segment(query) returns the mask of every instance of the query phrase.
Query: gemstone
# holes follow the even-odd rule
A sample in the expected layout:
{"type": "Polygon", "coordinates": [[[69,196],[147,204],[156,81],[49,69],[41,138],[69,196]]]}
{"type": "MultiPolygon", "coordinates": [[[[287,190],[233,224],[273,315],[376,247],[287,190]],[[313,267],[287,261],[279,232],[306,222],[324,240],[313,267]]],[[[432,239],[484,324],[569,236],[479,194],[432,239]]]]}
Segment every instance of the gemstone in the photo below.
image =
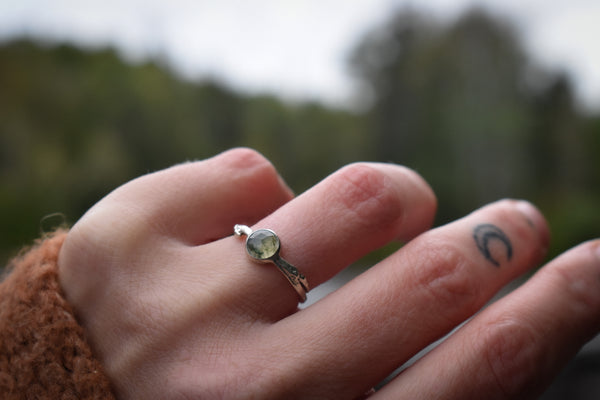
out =
{"type": "Polygon", "coordinates": [[[252,233],[247,239],[246,246],[248,254],[254,258],[261,260],[266,260],[276,255],[279,249],[280,245],[278,237],[273,231],[266,229],[261,229],[252,233]]]}

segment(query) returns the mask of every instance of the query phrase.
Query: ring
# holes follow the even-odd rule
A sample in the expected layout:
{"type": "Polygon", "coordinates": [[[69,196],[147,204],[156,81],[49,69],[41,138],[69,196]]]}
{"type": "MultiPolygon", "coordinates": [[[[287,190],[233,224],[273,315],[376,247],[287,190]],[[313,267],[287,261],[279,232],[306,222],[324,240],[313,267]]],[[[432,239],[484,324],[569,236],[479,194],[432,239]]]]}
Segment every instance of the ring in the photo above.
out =
{"type": "Polygon", "coordinates": [[[263,262],[270,262],[274,263],[287,279],[297,292],[300,298],[300,303],[306,300],[306,294],[309,290],[309,286],[306,277],[295,267],[280,257],[280,241],[275,232],[269,229],[260,229],[253,232],[247,225],[234,225],[234,231],[235,235],[240,236],[246,235],[246,250],[248,255],[254,259],[263,262]]]}

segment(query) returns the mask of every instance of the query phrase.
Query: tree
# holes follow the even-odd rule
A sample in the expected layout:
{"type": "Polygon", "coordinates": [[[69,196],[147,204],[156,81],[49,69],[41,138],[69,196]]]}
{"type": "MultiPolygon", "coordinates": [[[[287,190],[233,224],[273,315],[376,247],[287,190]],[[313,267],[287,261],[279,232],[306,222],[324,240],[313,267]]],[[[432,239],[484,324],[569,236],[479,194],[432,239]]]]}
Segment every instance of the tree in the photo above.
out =
{"type": "Polygon", "coordinates": [[[380,159],[402,163],[417,169],[429,180],[441,199],[441,220],[453,219],[482,204],[501,197],[530,196],[535,185],[534,174],[535,155],[528,146],[531,141],[531,126],[535,117],[531,102],[533,87],[528,85],[527,76],[532,67],[515,35],[512,26],[475,9],[448,26],[412,11],[402,11],[381,29],[368,36],[357,48],[352,59],[353,70],[369,89],[373,99],[369,113],[370,127],[378,142],[377,154],[380,159]]]}

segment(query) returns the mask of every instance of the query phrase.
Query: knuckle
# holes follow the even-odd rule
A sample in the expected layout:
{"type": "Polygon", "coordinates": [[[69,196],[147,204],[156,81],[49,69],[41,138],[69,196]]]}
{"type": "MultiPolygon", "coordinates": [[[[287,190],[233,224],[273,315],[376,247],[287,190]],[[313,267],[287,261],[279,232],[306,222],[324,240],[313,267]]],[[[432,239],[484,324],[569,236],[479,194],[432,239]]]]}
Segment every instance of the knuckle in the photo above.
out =
{"type": "Polygon", "coordinates": [[[335,202],[339,203],[355,217],[365,225],[380,225],[387,226],[392,224],[402,217],[402,201],[392,182],[385,173],[364,163],[356,163],[343,168],[338,174],[334,175],[332,183],[332,195],[336,197],[335,202]]]}
{"type": "Polygon", "coordinates": [[[417,240],[425,242],[426,250],[417,252],[420,258],[417,264],[425,266],[421,268],[415,268],[417,285],[424,289],[437,305],[449,309],[473,309],[479,304],[480,286],[474,274],[469,271],[472,267],[472,262],[465,251],[451,241],[433,237],[427,234],[417,240]]]}
{"type": "Polygon", "coordinates": [[[229,172],[230,179],[236,180],[238,185],[243,185],[244,189],[254,192],[258,189],[271,191],[282,186],[282,182],[276,169],[273,164],[260,153],[250,148],[235,148],[222,154],[223,160],[222,160],[229,172]]]}
{"type": "Polygon", "coordinates": [[[234,148],[223,153],[220,156],[224,162],[228,164],[232,167],[241,169],[252,168],[257,166],[270,165],[270,162],[259,152],[250,148],[241,147],[237,148],[234,148]]]}
{"type": "Polygon", "coordinates": [[[528,221],[524,216],[517,208],[518,201],[509,199],[505,199],[497,202],[497,217],[499,221],[506,221],[510,223],[512,233],[517,241],[529,242],[533,239],[537,239],[534,230],[528,221]]]}
{"type": "Polygon", "coordinates": [[[539,368],[545,366],[544,353],[540,351],[538,335],[531,325],[517,316],[506,315],[493,322],[483,326],[480,333],[484,364],[482,372],[491,385],[496,387],[496,392],[503,394],[505,398],[513,398],[518,395],[522,395],[529,385],[530,380],[538,374],[539,368]]]}

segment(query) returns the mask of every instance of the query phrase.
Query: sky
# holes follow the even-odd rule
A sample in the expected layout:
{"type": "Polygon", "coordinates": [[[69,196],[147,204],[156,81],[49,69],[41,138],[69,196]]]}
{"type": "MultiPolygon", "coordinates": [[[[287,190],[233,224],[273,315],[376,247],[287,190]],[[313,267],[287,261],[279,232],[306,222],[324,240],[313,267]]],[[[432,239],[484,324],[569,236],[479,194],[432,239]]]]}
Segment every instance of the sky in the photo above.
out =
{"type": "Polygon", "coordinates": [[[347,68],[347,57],[352,48],[363,35],[386,20],[394,11],[409,6],[450,22],[473,5],[481,6],[515,23],[526,49],[533,59],[551,68],[568,71],[584,109],[600,110],[600,47],[597,42],[600,37],[600,0],[266,0],[22,0],[0,0],[0,40],[26,35],[51,41],[66,41],[93,47],[114,46],[128,60],[136,61],[159,56],[183,77],[193,79],[216,78],[239,90],[250,93],[269,92],[290,100],[315,100],[342,107],[350,105],[356,88],[347,68]]]}

